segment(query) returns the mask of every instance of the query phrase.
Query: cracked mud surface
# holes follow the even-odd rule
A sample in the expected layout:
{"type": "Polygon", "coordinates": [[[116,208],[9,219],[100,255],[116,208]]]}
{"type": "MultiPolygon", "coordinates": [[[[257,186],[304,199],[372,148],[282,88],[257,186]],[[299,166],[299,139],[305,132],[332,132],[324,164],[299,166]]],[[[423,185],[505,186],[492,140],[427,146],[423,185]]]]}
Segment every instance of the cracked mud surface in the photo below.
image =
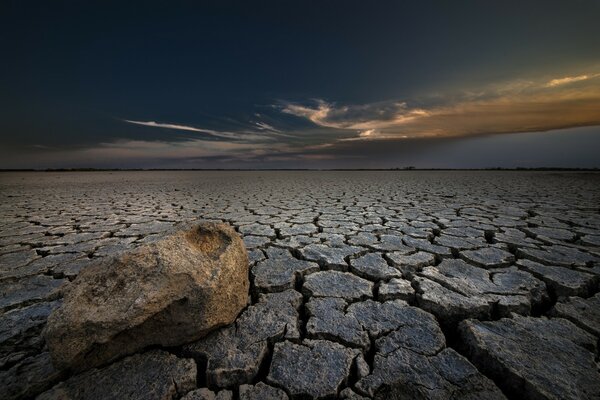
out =
{"type": "Polygon", "coordinates": [[[600,174],[532,172],[401,172],[162,172],[2,173],[0,179],[0,388],[3,398],[130,398],[241,399],[333,398],[352,399],[385,398],[443,399],[600,399],[600,381],[598,347],[600,336],[600,174]],[[173,348],[151,349],[77,375],[55,370],[41,336],[48,314],[61,303],[60,289],[96,260],[156,239],[178,222],[194,220],[228,221],[240,233],[249,251],[251,288],[249,305],[232,325],[219,329],[200,341],[173,348]]]}

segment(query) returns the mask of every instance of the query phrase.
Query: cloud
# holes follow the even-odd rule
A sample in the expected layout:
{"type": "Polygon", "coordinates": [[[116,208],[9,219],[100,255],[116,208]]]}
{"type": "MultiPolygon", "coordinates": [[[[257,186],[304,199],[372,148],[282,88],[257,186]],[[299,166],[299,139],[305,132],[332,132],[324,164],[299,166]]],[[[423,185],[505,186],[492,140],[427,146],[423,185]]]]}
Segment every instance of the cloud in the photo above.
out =
{"type": "Polygon", "coordinates": [[[417,102],[393,101],[354,105],[340,105],[322,100],[315,100],[308,104],[285,103],[281,106],[281,112],[307,119],[321,127],[345,130],[350,134],[339,141],[418,138],[429,137],[455,137],[484,134],[544,131],[572,127],[600,125],[600,73],[545,80],[518,80],[431,99],[421,99],[417,102]]]}
{"type": "Polygon", "coordinates": [[[260,132],[249,130],[244,130],[236,132],[228,131],[220,131],[195,127],[186,125],[164,123],[160,123],[153,121],[138,121],[126,119],[122,121],[132,124],[150,127],[195,132],[205,134],[216,138],[229,140],[252,141],[259,141],[272,140],[270,135],[260,132]]]}
{"type": "Polygon", "coordinates": [[[255,122],[255,124],[259,130],[265,130],[273,132],[277,132],[280,133],[281,131],[268,124],[264,122],[255,122]]]}
{"type": "Polygon", "coordinates": [[[549,81],[546,85],[548,87],[553,87],[580,81],[586,80],[590,78],[590,76],[586,75],[579,75],[581,76],[568,77],[553,79],[549,81]]]}
{"type": "Polygon", "coordinates": [[[162,123],[158,123],[154,121],[145,121],[123,120],[126,122],[133,124],[154,127],[172,129],[179,130],[192,131],[197,132],[210,133],[213,131],[198,128],[190,126],[174,124],[162,123]]]}

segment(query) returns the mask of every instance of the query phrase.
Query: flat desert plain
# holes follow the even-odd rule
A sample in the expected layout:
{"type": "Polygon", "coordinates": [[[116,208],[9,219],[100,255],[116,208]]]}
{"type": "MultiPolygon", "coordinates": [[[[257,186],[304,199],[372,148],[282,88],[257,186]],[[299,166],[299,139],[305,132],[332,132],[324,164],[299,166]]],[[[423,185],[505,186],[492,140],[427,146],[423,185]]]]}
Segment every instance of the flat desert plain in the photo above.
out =
{"type": "Polygon", "coordinates": [[[598,371],[598,343],[600,336],[600,173],[477,171],[134,171],[130,172],[34,172],[0,173],[0,398],[111,398],[124,393],[133,398],[239,399],[292,398],[395,398],[452,399],[521,398],[544,399],[600,399],[600,375],[598,371]],[[77,375],[54,369],[41,333],[50,312],[61,304],[59,287],[75,279],[82,268],[155,239],[178,223],[191,221],[226,221],[242,236],[250,258],[250,302],[233,325],[221,328],[200,341],[175,348],[152,349],[77,375]],[[197,373],[182,367],[183,363],[195,362],[197,373]]]}

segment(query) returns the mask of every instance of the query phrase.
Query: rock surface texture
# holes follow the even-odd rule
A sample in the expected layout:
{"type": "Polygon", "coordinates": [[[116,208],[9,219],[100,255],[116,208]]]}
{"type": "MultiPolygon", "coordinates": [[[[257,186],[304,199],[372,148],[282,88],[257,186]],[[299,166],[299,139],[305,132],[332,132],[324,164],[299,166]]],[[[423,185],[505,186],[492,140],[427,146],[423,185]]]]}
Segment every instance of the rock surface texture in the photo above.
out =
{"type": "Polygon", "coordinates": [[[208,223],[177,231],[158,241],[85,269],[68,287],[61,306],[49,316],[44,335],[55,365],[62,369],[82,370],[105,364],[121,356],[133,353],[151,345],[176,346],[198,339],[214,329],[233,322],[247,301],[249,287],[247,254],[242,241],[233,229],[223,224],[208,223]]]}
{"type": "Polygon", "coordinates": [[[1,173],[0,181],[0,397],[8,399],[149,399],[221,400],[288,399],[511,399],[599,399],[600,287],[600,173],[467,171],[264,172],[155,171],[151,172],[37,173],[1,173]],[[196,276],[183,272],[174,281],[129,272],[122,253],[135,254],[137,264],[165,271],[192,251],[186,238],[164,242],[182,221],[225,223],[234,228],[225,235],[246,245],[248,255],[238,276],[219,264],[208,292],[216,301],[219,317],[230,312],[228,320],[212,321],[213,326],[229,323],[206,334],[205,324],[183,330],[193,319],[181,313],[192,305],[196,276]],[[62,303],[77,312],[74,325],[81,333],[86,319],[94,340],[65,338],[53,364],[49,351],[69,330],[49,317],[62,303]],[[90,298],[75,304],[75,290],[67,287],[80,280],[87,283],[90,298]],[[69,363],[85,368],[87,362],[103,364],[84,371],[58,368],[69,363]],[[129,335],[153,331],[141,343],[128,344],[129,335]],[[101,314],[87,311],[99,301],[108,304],[101,314]],[[127,291],[128,304],[115,300],[112,293],[127,291]],[[118,350],[105,345],[115,339],[122,344],[118,350]],[[99,286],[90,277],[107,274],[99,286]],[[81,355],[88,351],[94,357],[83,363],[81,355]],[[119,281],[121,269],[130,275],[119,281]],[[150,294],[161,301],[147,303],[150,294]],[[166,319],[174,333],[167,334],[166,319]],[[46,340],[43,330],[54,333],[46,340]]]}

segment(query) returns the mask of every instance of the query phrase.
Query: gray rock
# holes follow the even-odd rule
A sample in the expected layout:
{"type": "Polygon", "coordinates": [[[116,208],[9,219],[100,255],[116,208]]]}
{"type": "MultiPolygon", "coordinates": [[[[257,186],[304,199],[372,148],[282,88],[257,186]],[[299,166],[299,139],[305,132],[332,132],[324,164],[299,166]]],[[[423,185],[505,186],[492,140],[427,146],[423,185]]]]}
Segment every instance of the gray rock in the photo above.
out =
{"type": "Polygon", "coordinates": [[[600,235],[588,234],[589,235],[585,235],[580,238],[582,244],[590,246],[593,246],[600,247],[600,235]]]}
{"type": "Polygon", "coordinates": [[[6,311],[15,307],[24,306],[43,301],[51,301],[57,299],[60,295],[58,288],[68,281],[61,279],[55,279],[50,276],[42,275],[27,277],[16,281],[12,280],[0,282],[0,311],[6,311]]]}
{"type": "Polygon", "coordinates": [[[350,261],[350,270],[355,274],[364,278],[375,281],[401,277],[401,272],[397,269],[389,266],[380,253],[369,253],[365,255],[350,261]]]}
{"type": "Polygon", "coordinates": [[[187,394],[180,399],[182,400],[233,400],[233,392],[229,390],[221,390],[216,393],[207,388],[200,388],[187,393],[187,394]]]}
{"type": "Polygon", "coordinates": [[[347,400],[367,400],[370,398],[359,395],[350,388],[344,388],[340,393],[340,399],[347,400]]]}
{"type": "Polygon", "coordinates": [[[59,264],[51,268],[52,275],[56,278],[67,278],[72,281],[83,269],[89,266],[93,265],[98,262],[98,258],[89,258],[85,257],[83,258],[79,258],[74,260],[59,264]]]}
{"type": "MultiPolygon", "coordinates": [[[[439,330],[433,316],[417,308],[409,306],[404,302],[399,300],[382,303],[370,300],[350,304],[349,307],[343,299],[331,298],[316,299],[312,298],[307,305],[309,318],[307,325],[307,332],[310,338],[334,340],[350,347],[356,347],[367,351],[370,346],[370,338],[377,338],[394,331],[402,330],[410,326],[426,326],[429,330],[433,326],[439,330]]],[[[422,335],[421,340],[427,340],[428,335],[422,335]]],[[[417,329],[415,332],[422,332],[417,329]]]]}
{"type": "Polygon", "coordinates": [[[435,258],[434,254],[420,251],[416,253],[408,255],[395,252],[387,254],[387,258],[400,270],[405,278],[412,279],[415,273],[420,271],[424,267],[435,264],[435,258]]]}
{"type": "Polygon", "coordinates": [[[276,240],[275,244],[278,246],[290,249],[295,249],[303,247],[309,244],[319,243],[320,239],[316,237],[301,235],[296,236],[288,237],[281,239],[276,240]]]}
{"type": "Polygon", "coordinates": [[[243,237],[244,245],[245,245],[247,249],[253,249],[255,248],[264,246],[265,244],[270,242],[270,238],[263,236],[258,236],[248,235],[243,237]]]}
{"type": "Polygon", "coordinates": [[[23,251],[13,252],[1,255],[0,258],[0,271],[8,271],[17,269],[23,267],[27,265],[36,259],[40,258],[40,255],[34,249],[28,249],[23,251]]]}
{"type": "Polygon", "coordinates": [[[551,311],[552,315],[558,316],[569,320],[578,326],[599,337],[600,337],[600,292],[595,295],[587,299],[576,297],[571,297],[555,304],[551,311]]]}
{"type": "Polygon", "coordinates": [[[494,247],[485,247],[477,250],[469,250],[460,252],[460,257],[465,260],[483,268],[495,268],[508,266],[514,263],[515,259],[514,255],[504,250],[494,247]]]}
{"type": "Polygon", "coordinates": [[[414,324],[416,319],[421,318],[432,318],[432,316],[415,307],[408,306],[404,301],[399,300],[389,301],[382,303],[370,300],[354,303],[349,306],[346,311],[349,316],[353,316],[362,326],[364,330],[368,331],[370,337],[375,338],[390,332],[408,324],[414,324]]]}
{"type": "Polygon", "coordinates": [[[599,278],[597,276],[565,267],[555,266],[549,266],[537,263],[530,260],[525,259],[517,261],[517,266],[545,282],[548,287],[552,289],[557,297],[568,296],[587,296],[597,287],[599,278]]]}
{"type": "Polygon", "coordinates": [[[239,400],[288,400],[287,394],[282,390],[278,388],[273,387],[262,382],[258,382],[257,384],[253,385],[244,384],[239,387],[239,400]]]}
{"type": "Polygon", "coordinates": [[[357,254],[365,249],[354,246],[331,247],[323,244],[311,244],[299,250],[300,252],[305,259],[319,263],[321,265],[330,269],[346,270],[348,266],[345,258],[357,254]]]}
{"type": "Polygon", "coordinates": [[[448,258],[452,257],[452,253],[450,248],[434,244],[425,239],[418,239],[408,236],[404,238],[405,244],[409,246],[417,249],[423,251],[431,253],[441,258],[448,258]]]}
{"type": "Polygon", "coordinates": [[[286,237],[300,235],[307,235],[317,233],[317,227],[311,223],[305,224],[295,224],[289,227],[284,227],[280,228],[279,233],[281,237],[286,237]]]}
{"type": "Polygon", "coordinates": [[[312,262],[300,260],[293,257],[287,249],[269,248],[267,251],[267,259],[256,264],[251,271],[253,278],[254,285],[258,291],[269,292],[282,291],[288,289],[293,289],[298,279],[306,274],[319,271],[319,264],[312,262]]]}
{"type": "Polygon", "coordinates": [[[481,229],[477,229],[472,227],[468,227],[454,228],[448,228],[443,230],[443,234],[453,236],[473,238],[479,238],[483,239],[485,235],[485,231],[481,229]]]}
{"type": "Polygon", "coordinates": [[[253,224],[247,225],[241,225],[239,228],[239,232],[245,235],[264,236],[270,238],[276,238],[275,230],[268,225],[264,225],[257,223],[253,224]]]}
{"type": "Polygon", "coordinates": [[[367,232],[358,232],[356,235],[352,236],[348,239],[348,243],[352,245],[363,246],[372,246],[379,242],[378,236],[373,233],[367,232]]]}
{"type": "Polygon", "coordinates": [[[8,369],[0,371],[0,388],[2,388],[2,398],[6,400],[27,398],[31,398],[48,389],[63,377],[64,373],[55,369],[52,363],[49,353],[45,352],[22,360],[8,369]]]}
{"type": "Polygon", "coordinates": [[[206,380],[209,386],[226,387],[252,382],[258,373],[261,363],[268,353],[270,343],[283,338],[294,339],[300,339],[300,334],[298,324],[298,309],[302,302],[302,295],[292,289],[284,292],[261,295],[257,303],[247,308],[236,321],[235,324],[221,329],[196,342],[183,346],[184,355],[194,357],[198,362],[206,365],[206,380]]]}
{"type": "Polygon", "coordinates": [[[562,246],[548,246],[541,249],[531,248],[521,248],[517,250],[517,257],[528,259],[541,263],[551,265],[555,265],[567,267],[584,267],[591,262],[598,261],[598,258],[589,254],[573,248],[569,248],[562,246]]]}
{"type": "Polygon", "coordinates": [[[415,296],[415,292],[411,285],[411,282],[407,280],[399,278],[395,278],[387,282],[381,283],[378,290],[378,295],[377,297],[379,301],[397,300],[397,299],[406,301],[410,303],[414,301],[415,296]]]}
{"type": "Polygon", "coordinates": [[[455,251],[459,251],[463,250],[474,249],[488,245],[487,242],[482,238],[459,237],[448,235],[442,235],[435,238],[433,243],[448,247],[455,251]]]}
{"type": "Polygon", "coordinates": [[[147,353],[134,355],[100,369],[92,369],[84,373],[72,377],[38,396],[37,400],[62,399],[84,400],[119,399],[169,399],[185,394],[196,387],[196,364],[191,359],[181,359],[163,351],[152,351],[147,353]]]}
{"type": "Polygon", "coordinates": [[[260,261],[266,259],[265,255],[262,250],[258,249],[255,249],[248,252],[248,257],[250,265],[253,265],[260,261]]]}
{"type": "Polygon", "coordinates": [[[51,311],[60,305],[58,301],[50,302],[37,303],[27,307],[12,310],[0,315],[0,369],[4,369],[8,365],[14,364],[24,358],[38,353],[41,349],[44,342],[41,336],[41,331],[51,311]]]}
{"type": "Polygon", "coordinates": [[[154,243],[145,245],[129,253],[85,269],[69,287],[61,306],[50,315],[45,331],[45,338],[56,367],[83,370],[109,362],[123,355],[130,354],[151,345],[175,346],[198,339],[214,329],[232,322],[247,302],[249,285],[247,255],[241,239],[231,227],[221,224],[205,224],[177,231],[154,243]]]}
{"type": "Polygon", "coordinates": [[[512,312],[526,315],[530,313],[532,308],[546,301],[548,297],[544,283],[526,272],[518,270],[514,267],[501,269],[489,270],[473,266],[461,260],[445,260],[436,267],[425,267],[422,272],[423,277],[415,278],[414,283],[417,288],[417,304],[424,309],[432,313],[444,323],[453,324],[465,318],[476,318],[489,319],[493,314],[508,315],[512,312]]]}
{"type": "Polygon", "coordinates": [[[566,320],[558,319],[549,320],[542,318],[517,317],[489,322],[467,320],[460,324],[459,331],[464,346],[470,358],[479,369],[496,380],[502,387],[505,392],[516,398],[557,399],[596,399],[600,397],[600,378],[594,358],[594,353],[589,349],[595,349],[597,339],[566,320]]]}
{"type": "Polygon", "coordinates": [[[429,400],[438,399],[442,400],[450,398],[463,399],[505,399],[501,391],[495,386],[493,382],[484,376],[466,359],[451,349],[445,349],[433,355],[425,355],[401,347],[386,355],[375,354],[373,373],[357,382],[356,388],[359,392],[377,399],[404,398],[429,400]]]}
{"type": "Polygon", "coordinates": [[[446,344],[445,337],[435,318],[430,314],[420,309],[413,307],[405,307],[402,319],[395,330],[388,334],[375,340],[376,353],[383,356],[387,355],[401,348],[409,350],[413,352],[425,355],[434,355],[444,348],[446,344]]]}
{"type": "Polygon", "coordinates": [[[375,249],[382,251],[392,251],[400,253],[404,253],[414,251],[414,249],[410,247],[405,245],[402,240],[402,236],[398,235],[382,234],[379,241],[371,246],[375,249]]]}
{"type": "Polygon", "coordinates": [[[575,234],[569,230],[557,228],[545,227],[536,227],[532,228],[528,227],[524,227],[523,230],[535,236],[541,236],[550,238],[555,239],[567,241],[571,240],[575,238],[575,234]]]}
{"type": "Polygon", "coordinates": [[[303,293],[309,296],[324,297],[337,297],[352,301],[364,299],[372,297],[373,289],[373,283],[347,272],[331,271],[321,271],[308,275],[305,279],[302,289],[303,293]]]}
{"type": "Polygon", "coordinates": [[[351,350],[337,343],[321,340],[311,341],[307,340],[300,344],[296,344],[286,341],[275,344],[273,357],[268,375],[266,379],[268,383],[284,388],[293,397],[308,397],[316,399],[336,396],[342,385],[346,384],[351,371],[353,361],[358,354],[358,350],[351,350]]]}
{"type": "Polygon", "coordinates": [[[323,339],[332,340],[353,347],[368,348],[370,344],[368,332],[364,330],[362,324],[356,319],[354,314],[346,314],[347,303],[343,299],[337,298],[312,298],[306,305],[309,317],[306,327],[308,337],[312,339],[323,339]]]}

